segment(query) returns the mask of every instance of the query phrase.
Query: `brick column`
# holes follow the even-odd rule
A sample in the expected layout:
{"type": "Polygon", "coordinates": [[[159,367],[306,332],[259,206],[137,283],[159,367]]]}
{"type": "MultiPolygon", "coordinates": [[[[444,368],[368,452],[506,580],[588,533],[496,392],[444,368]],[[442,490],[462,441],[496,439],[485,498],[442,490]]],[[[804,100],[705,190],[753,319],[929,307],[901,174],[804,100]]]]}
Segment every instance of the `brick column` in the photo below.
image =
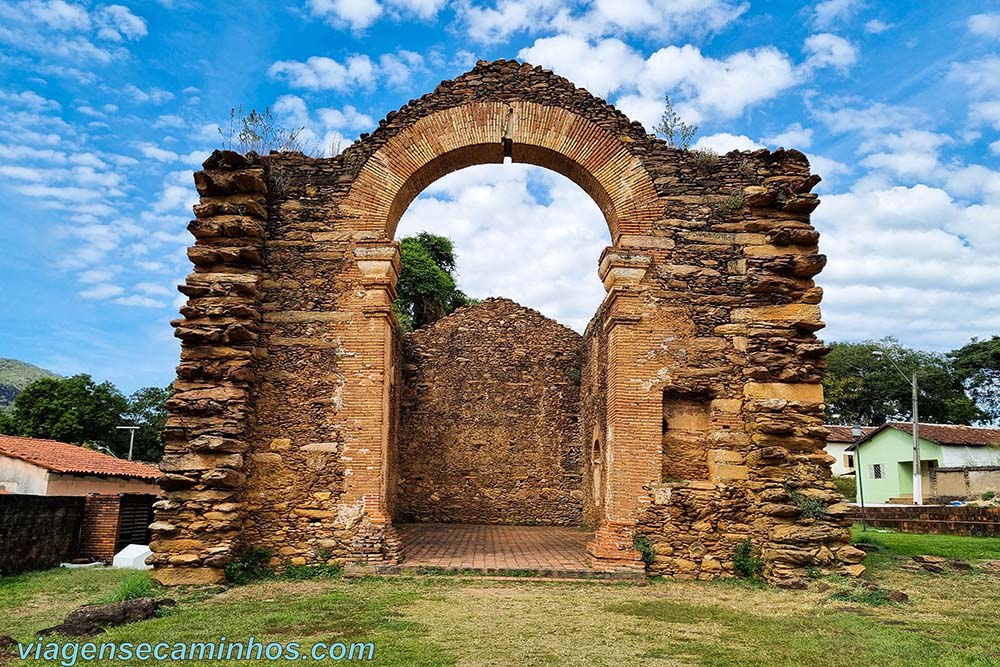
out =
{"type": "Polygon", "coordinates": [[[358,427],[354,438],[345,445],[343,456],[346,465],[347,481],[343,504],[359,506],[366,521],[359,529],[352,542],[356,557],[371,560],[396,560],[399,555],[399,542],[391,525],[394,491],[389,486],[394,467],[391,424],[392,419],[391,384],[396,369],[393,354],[396,325],[392,307],[396,294],[396,284],[401,267],[398,242],[383,240],[358,240],[353,252],[361,275],[363,294],[355,305],[360,311],[362,325],[353,331],[359,337],[351,346],[359,355],[350,363],[363,381],[355,385],[351,414],[358,427]]]}
{"type": "Polygon", "coordinates": [[[91,494],[86,497],[80,537],[80,556],[87,557],[106,562],[112,561],[114,556],[119,532],[119,527],[121,500],[121,494],[91,494]]]}
{"type": "Polygon", "coordinates": [[[599,274],[608,291],[609,312],[604,325],[607,335],[607,418],[606,469],[603,476],[605,502],[594,540],[588,544],[588,552],[596,567],[622,567],[643,569],[640,555],[633,547],[633,531],[648,494],[648,485],[660,481],[662,446],[661,438],[662,398],[640,381],[639,357],[652,347],[649,333],[643,323],[643,296],[638,287],[652,261],[651,256],[633,253],[609,247],[602,256],[599,274]]]}

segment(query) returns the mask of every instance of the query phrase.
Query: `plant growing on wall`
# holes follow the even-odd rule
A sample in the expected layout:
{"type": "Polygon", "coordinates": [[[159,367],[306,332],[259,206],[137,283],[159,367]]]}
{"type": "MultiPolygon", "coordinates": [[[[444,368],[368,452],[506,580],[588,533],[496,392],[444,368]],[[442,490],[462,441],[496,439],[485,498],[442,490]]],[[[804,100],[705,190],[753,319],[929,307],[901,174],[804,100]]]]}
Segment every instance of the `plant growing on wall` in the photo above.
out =
{"type": "Polygon", "coordinates": [[[685,150],[689,148],[698,130],[698,126],[686,123],[673,109],[669,96],[665,96],[665,108],[658,124],[654,126],[654,132],[665,139],[668,146],[685,150]]]}

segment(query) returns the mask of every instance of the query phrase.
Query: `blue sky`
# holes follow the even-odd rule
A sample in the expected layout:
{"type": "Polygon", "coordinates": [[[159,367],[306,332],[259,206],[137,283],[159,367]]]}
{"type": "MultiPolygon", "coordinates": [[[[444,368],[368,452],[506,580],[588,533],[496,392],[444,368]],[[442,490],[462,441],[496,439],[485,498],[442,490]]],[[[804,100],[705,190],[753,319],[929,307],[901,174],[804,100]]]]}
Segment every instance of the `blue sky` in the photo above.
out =
{"type": "MultiPolygon", "coordinates": [[[[781,145],[804,150],[824,180],[817,189],[825,201],[813,216],[830,263],[823,273],[825,340],[854,340],[893,334],[909,345],[944,351],[1000,330],[1000,3],[828,0],[814,4],[720,0],[602,0],[597,2],[386,0],[295,0],[285,4],[170,1],[116,4],[38,0],[0,1],[0,225],[4,246],[0,261],[0,356],[22,359],[64,374],[86,372],[128,390],[171,381],[179,350],[169,325],[181,301],[175,288],[188,271],[186,225],[195,196],[190,174],[215,146],[232,106],[271,107],[286,126],[299,128],[317,151],[336,151],[373,127],[384,114],[472,67],[476,59],[519,58],[551,68],[617,105],[650,129],[668,93],[683,117],[699,125],[698,146],[719,151],[781,145]]],[[[461,284],[473,296],[507,295],[581,330],[604,293],[596,278],[596,259],[609,238],[599,211],[581,190],[561,177],[534,167],[509,165],[469,168],[434,183],[410,208],[400,226],[400,235],[426,230],[452,235],[458,247],[461,284]]]]}

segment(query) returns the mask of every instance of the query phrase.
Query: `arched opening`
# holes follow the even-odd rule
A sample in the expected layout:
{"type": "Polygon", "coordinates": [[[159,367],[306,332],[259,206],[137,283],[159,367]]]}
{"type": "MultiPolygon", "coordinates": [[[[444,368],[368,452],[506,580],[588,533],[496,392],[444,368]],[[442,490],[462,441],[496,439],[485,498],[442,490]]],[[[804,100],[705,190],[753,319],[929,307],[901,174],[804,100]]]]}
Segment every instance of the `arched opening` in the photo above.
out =
{"type": "Polygon", "coordinates": [[[529,164],[477,165],[452,172],[428,185],[409,205],[395,231],[398,240],[422,231],[447,237],[455,244],[461,288],[479,301],[420,329],[401,335],[401,401],[396,445],[394,522],[403,540],[404,565],[461,567],[479,561],[487,552],[499,554],[510,569],[565,568],[565,554],[576,554],[575,568],[585,564],[585,542],[593,536],[596,513],[588,483],[591,479],[589,443],[580,426],[583,333],[606,295],[597,273],[598,260],[610,240],[604,215],[589,193],[561,174],[529,164]]]}

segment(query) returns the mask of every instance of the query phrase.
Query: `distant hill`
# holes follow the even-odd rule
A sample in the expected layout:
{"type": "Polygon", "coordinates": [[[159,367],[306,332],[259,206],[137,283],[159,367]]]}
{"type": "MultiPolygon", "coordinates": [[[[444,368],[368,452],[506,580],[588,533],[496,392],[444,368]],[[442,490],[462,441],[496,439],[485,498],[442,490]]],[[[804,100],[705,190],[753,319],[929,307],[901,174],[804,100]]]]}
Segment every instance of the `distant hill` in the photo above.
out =
{"type": "Polygon", "coordinates": [[[56,374],[47,370],[19,360],[0,358],[0,409],[5,408],[13,403],[18,394],[35,380],[48,377],[60,377],[56,374]]]}

